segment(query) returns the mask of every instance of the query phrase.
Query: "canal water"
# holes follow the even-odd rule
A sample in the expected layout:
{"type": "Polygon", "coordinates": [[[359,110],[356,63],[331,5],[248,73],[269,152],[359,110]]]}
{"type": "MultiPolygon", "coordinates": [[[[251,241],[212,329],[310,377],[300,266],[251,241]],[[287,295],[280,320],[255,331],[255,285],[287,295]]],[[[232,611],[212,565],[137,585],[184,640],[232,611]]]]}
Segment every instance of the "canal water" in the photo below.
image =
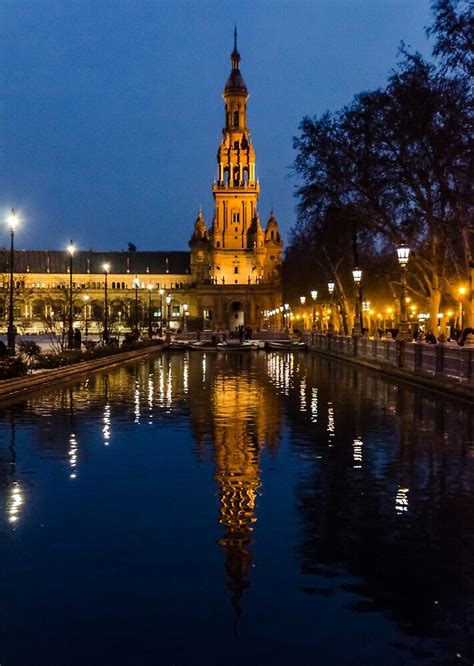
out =
{"type": "Polygon", "coordinates": [[[0,418],[0,666],[114,666],[228,664],[308,664],[329,665],[474,664],[474,415],[468,405],[445,400],[424,390],[396,384],[376,374],[308,354],[266,353],[191,354],[162,353],[2,407],[0,418]]]}

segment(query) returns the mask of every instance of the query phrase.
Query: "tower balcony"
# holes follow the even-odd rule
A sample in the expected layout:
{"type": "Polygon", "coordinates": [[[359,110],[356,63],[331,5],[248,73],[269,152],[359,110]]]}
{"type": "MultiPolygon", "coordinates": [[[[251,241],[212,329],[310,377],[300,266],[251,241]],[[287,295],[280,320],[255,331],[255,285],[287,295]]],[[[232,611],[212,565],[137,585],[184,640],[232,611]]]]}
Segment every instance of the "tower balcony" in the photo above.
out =
{"type": "Polygon", "coordinates": [[[223,181],[213,181],[213,191],[230,191],[243,192],[247,191],[259,193],[260,191],[260,185],[259,181],[246,183],[240,182],[237,184],[230,182],[226,183],[223,181]]]}

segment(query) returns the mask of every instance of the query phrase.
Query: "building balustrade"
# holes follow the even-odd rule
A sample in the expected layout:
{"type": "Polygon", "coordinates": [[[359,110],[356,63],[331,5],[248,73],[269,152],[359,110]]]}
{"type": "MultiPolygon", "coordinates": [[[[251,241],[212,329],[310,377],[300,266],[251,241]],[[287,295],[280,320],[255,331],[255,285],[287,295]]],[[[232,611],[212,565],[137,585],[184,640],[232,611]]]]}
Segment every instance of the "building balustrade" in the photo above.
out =
{"type": "Polygon", "coordinates": [[[443,343],[431,344],[424,342],[413,342],[404,340],[347,336],[312,332],[303,334],[304,341],[312,348],[343,357],[354,357],[374,363],[379,367],[388,366],[405,370],[428,378],[449,380],[474,385],[474,336],[469,335],[463,347],[453,343],[443,343]]]}

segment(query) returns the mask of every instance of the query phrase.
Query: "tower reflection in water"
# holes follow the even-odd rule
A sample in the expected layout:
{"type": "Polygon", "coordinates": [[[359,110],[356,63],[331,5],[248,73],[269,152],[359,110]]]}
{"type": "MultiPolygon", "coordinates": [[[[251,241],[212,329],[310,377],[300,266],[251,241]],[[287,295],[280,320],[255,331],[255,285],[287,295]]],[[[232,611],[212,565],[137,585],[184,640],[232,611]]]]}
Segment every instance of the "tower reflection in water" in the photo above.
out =
{"type": "MultiPolygon", "coordinates": [[[[333,595],[338,588],[354,593],[354,612],[382,609],[390,613],[396,624],[411,635],[421,637],[439,634],[439,618],[426,609],[433,608],[432,593],[445,581],[434,597],[444,609],[443,631],[457,625],[472,633],[465,620],[473,597],[473,563],[465,526],[474,524],[472,495],[474,486],[474,419],[472,411],[408,387],[397,386],[376,375],[314,357],[281,353],[257,354],[165,354],[92,376],[78,385],[31,397],[25,402],[0,414],[0,484],[3,529],[11,531],[27,524],[40,476],[24,473],[25,439],[43,459],[49,481],[52,465],[59,466],[63,483],[58,500],[65,498],[64,484],[83,494],[84,482],[92,467],[127,460],[129,455],[142,455],[145,466],[154,455],[157,470],[162,469],[162,441],[173,428],[180,433],[167,452],[176,467],[195,458],[214,469],[201,496],[208,507],[213,487],[218,504],[204,541],[222,553],[225,566],[216,573],[219,587],[224,580],[236,615],[256,600],[243,592],[253,583],[263,585],[260,575],[265,570],[289,592],[289,605],[302,603],[299,595],[333,595]],[[263,463],[278,452],[275,468],[292,491],[277,508],[265,512],[265,521],[279,523],[281,506],[294,506],[298,525],[285,543],[300,574],[301,589],[290,588],[268,556],[259,571],[253,568],[255,543],[262,544],[270,531],[259,529],[259,498],[273,472],[263,463]],[[132,451],[127,433],[133,433],[137,447],[132,451]],[[145,447],[137,445],[150,432],[145,447]],[[279,449],[284,418],[285,437],[279,449]]],[[[151,525],[161,510],[160,493],[148,492],[139,511],[152,513],[151,525]]],[[[121,498],[111,473],[104,493],[121,498]]],[[[166,529],[181,531],[180,517],[174,514],[166,529]]],[[[154,533],[140,533],[141,543],[153,542],[154,533]]],[[[176,557],[176,572],[187,565],[176,557]]],[[[142,485],[138,481],[134,491],[141,497],[142,485]]],[[[213,559],[207,554],[200,561],[205,564],[213,559]]],[[[200,478],[191,465],[192,480],[200,478]]],[[[152,483],[160,484],[159,470],[152,483]]]]}
{"type": "Polygon", "coordinates": [[[215,477],[218,487],[220,523],[226,531],[218,542],[225,552],[226,562],[227,585],[231,593],[232,605],[238,616],[241,612],[241,599],[243,592],[249,585],[249,578],[252,561],[252,534],[257,521],[256,504],[261,483],[260,466],[260,454],[266,446],[273,454],[277,448],[281,424],[282,406],[278,395],[273,389],[267,375],[266,358],[252,354],[233,358],[231,372],[225,355],[210,355],[206,358],[198,360],[194,355],[190,356],[190,374],[192,383],[200,368],[203,387],[201,391],[190,391],[191,422],[201,449],[209,439],[214,445],[215,477]]]}

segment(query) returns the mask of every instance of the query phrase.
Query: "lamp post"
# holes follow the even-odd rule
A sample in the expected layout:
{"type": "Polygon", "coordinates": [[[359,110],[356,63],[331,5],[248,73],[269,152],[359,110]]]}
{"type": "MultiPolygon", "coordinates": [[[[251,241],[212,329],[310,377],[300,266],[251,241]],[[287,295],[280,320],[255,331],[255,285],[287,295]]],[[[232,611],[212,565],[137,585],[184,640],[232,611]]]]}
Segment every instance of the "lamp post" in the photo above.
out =
{"type": "MultiPolygon", "coordinates": [[[[336,309],[336,307],[333,302],[333,296],[335,288],[335,283],[332,281],[328,281],[327,286],[328,286],[329,298],[330,303],[332,312],[336,309]]],[[[334,326],[334,322],[337,322],[337,318],[336,318],[333,313],[332,318],[332,323],[334,326]]],[[[333,326],[332,328],[332,332],[334,330],[333,326]]]]}
{"type": "Polygon", "coordinates": [[[15,347],[16,329],[14,325],[14,302],[13,298],[14,292],[14,233],[17,222],[16,211],[12,208],[11,213],[7,219],[7,223],[10,229],[11,240],[10,259],[10,282],[9,305],[8,327],[7,332],[7,344],[8,348],[13,355],[15,352],[15,347]]]}
{"type": "Polygon", "coordinates": [[[108,344],[109,340],[108,317],[108,299],[107,301],[108,293],[108,274],[110,270],[110,263],[104,263],[103,266],[104,275],[105,279],[104,284],[104,320],[103,343],[108,344]]]}
{"type": "Polygon", "coordinates": [[[83,296],[83,300],[85,301],[84,309],[85,317],[85,336],[87,340],[88,334],[88,302],[90,298],[87,294],[83,296]]]}
{"type": "Polygon", "coordinates": [[[371,326],[370,325],[370,301],[364,301],[362,304],[362,308],[363,318],[365,312],[365,316],[367,319],[367,327],[370,331],[371,326]]]}
{"type": "Polygon", "coordinates": [[[160,300],[160,330],[162,330],[163,326],[163,297],[164,291],[161,287],[159,290],[160,300]]]}
{"type": "Polygon", "coordinates": [[[168,328],[170,328],[171,320],[170,310],[170,306],[171,300],[172,300],[171,295],[168,294],[165,298],[167,308],[166,313],[166,323],[168,328]]]}
{"type": "Polygon", "coordinates": [[[311,296],[313,301],[312,318],[312,327],[314,331],[316,327],[316,301],[318,293],[318,291],[316,290],[312,290],[311,292],[311,296]]]}
{"type": "Polygon", "coordinates": [[[153,334],[152,317],[152,294],[153,286],[150,282],[147,286],[148,291],[149,295],[148,302],[148,335],[151,340],[153,334]]]}
{"type": "Polygon", "coordinates": [[[406,283],[407,265],[411,249],[404,245],[400,245],[397,249],[398,260],[401,268],[401,287],[400,310],[400,330],[398,336],[401,339],[407,339],[410,337],[409,332],[409,328],[407,319],[406,296],[406,283]]]}
{"type": "Polygon", "coordinates": [[[140,282],[137,276],[136,276],[133,282],[133,285],[135,290],[134,313],[134,330],[135,334],[138,334],[138,290],[140,283],[140,282]]]}
{"type": "Polygon", "coordinates": [[[74,349],[73,315],[73,258],[75,250],[72,239],[67,249],[69,256],[69,302],[67,343],[68,349],[74,349]]]}
{"type": "Polygon", "coordinates": [[[189,307],[187,303],[184,303],[183,306],[183,328],[184,332],[187,332],[187,325],[188,307],[189,307]]]}
{"type": "Polygon", "coordinates": [[[356,285],[357,293],[355,303],[355,318],[353,336],[359,336],[362,334],[363,324],[362,313],[362,309],[361,305],[362,297],[361,289],[360,285],[362,277],[362,271],[356,267],[352,272],[354,281],[356,285]]]}
{"type": "Polygon", "coordinates": [[[462,333],[463,329],[464,331],[464,316],[463,299],[466,294],[466,287],[463,286],[458,289],[459,297],[460,295],[459,303],[458,324],[462,333]]]}
{"type": "Polygon", "coordinates": [[[303,322],[303,332],[305,329],[305,313],[304,306],[306,301],[306,297],[304,296],[300,296],[300,300],[301,304],[303,307],[303,316],[302,314],[303,322]]]}

